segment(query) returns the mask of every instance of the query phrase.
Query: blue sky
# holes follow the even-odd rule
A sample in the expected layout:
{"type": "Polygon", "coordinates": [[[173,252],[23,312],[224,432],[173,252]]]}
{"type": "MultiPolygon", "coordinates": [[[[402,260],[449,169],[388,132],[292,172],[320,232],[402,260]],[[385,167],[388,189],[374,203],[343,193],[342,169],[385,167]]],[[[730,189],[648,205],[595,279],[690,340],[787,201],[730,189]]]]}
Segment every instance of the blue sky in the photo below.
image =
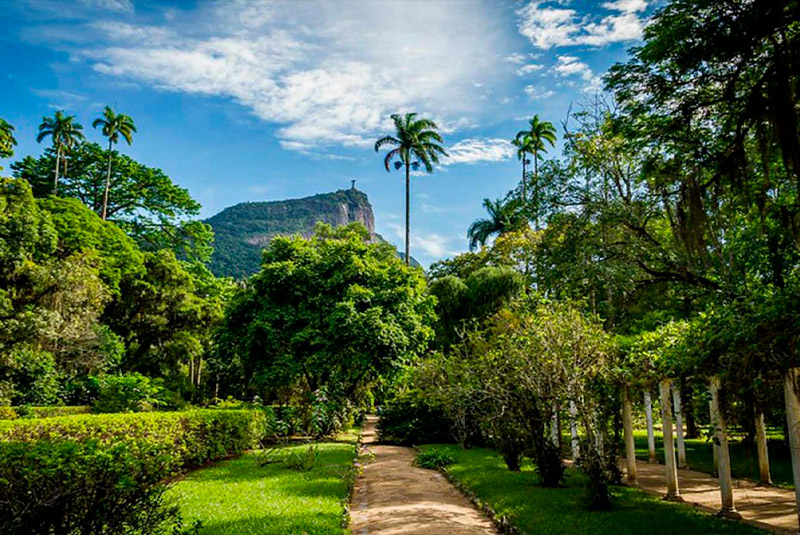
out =
{"type": "Polygon", "coordinates": [[[474,219],[483,215],[482,198],[499,198],[519,180],[519,165],[508,142],[533,113],[560,126],[572,102],[576,106],[602,87],[600,76],[636,45],[655,6],[654,0],[562,1],[327,1],[266,2],[257,0],[172,2],[137,0],[0,0],[5,22],[0,37],[0,116],[16,126],[19,143],[15,158],[41,152],[34,135],[42,116],[64,108],[86,126],[89,139],[101,139],[89,126],[106,103],[133,117],[140,132],[124,151],[148,165],[160,167],[202,203],[204,218],[238,202],[299,197],[348,187],[352,178],[369,196],[375,211],[377,232],[401,246],[404,184],[400,172],[386,173],[371,146],[379,135],[391,132],[388,115],[412,110],[435,119],[442,128],[451,157],[433,174],[412,178],[412,254],[424,264],[466,250],[465,230],[474,219]]]}

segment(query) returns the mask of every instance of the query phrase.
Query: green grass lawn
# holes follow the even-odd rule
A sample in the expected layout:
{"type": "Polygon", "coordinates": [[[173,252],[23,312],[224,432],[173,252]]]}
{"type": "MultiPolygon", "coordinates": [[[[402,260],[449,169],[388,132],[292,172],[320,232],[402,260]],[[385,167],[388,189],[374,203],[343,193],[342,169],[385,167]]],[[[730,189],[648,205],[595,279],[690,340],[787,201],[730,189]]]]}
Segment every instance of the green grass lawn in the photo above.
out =
{"type": "MultiPolygon", "coordinates": [[[[201,535],[340,535],[345,532],[342,526],[344,500],[348,491],[348,471],[352,465],[355,447],[351,440],[344,441],[319,444],[319,454],[313,469],[306,471],[291,470],[282,464],[270,464],[260,467],[258,452],[249,453],[239,458],[221,462],[211,467],[194,471],[169,490],[169,497],[179,504],[186,526],[190,526],[196,519],[203,523],[201,535]]],[[[306,451],[307,446],[298,445],[290,448],[299,454],[306,451]]]]}
{"type": "MultiPolygon", "coordinates": [[[[677,535],[704,534],[728,534],[747,535],[764,534],[760,530],[741,523],[719,519],[686,505],[663,502],[657,497],[634,488],[614,487],[614,510],[593,513],[582,506],[584,477],[577,471],[568,469],[565,487],[549,489],[538,487],[538,477],[527,459],[520,473],[509,472],[500,456],[494,450],[479,448],[464,450],[455,445],[435,445],[450,452],[456,459],[456,463],[448,467],[448,472],[462,483],[480,499],[489,504],[499,514],[507,516],[511,522],[526,534],[559,535],[631,535],[671,533],[677,535]]],[[[422,449],[434,447],[430,445],[422,449]]]]}
{"type": "MultiPolygon", "coordinates": [[[[733,477],[746,478],[758,480],[759,475],[757,457],[755,446],[750,447],[738,441],[729,442],[732,473],[733,477]]],[[[791,461],[789,449],[778,439],[768,440],[771,475],[774,483],[786,487],[793,488],[791,461]]],[[[690,468],[709,473],[714,471],[712,446],[710,441],[704,438],[697,439],[686,439],[686,450],[687,462],[690,468]]],[[[637,458],[648,460],[647,432],[643,430],[634,432],[637,458]]],[[[656,431],[656,455],[659,461],[664,463],[663,442],[661,433],[656,431]]]]}

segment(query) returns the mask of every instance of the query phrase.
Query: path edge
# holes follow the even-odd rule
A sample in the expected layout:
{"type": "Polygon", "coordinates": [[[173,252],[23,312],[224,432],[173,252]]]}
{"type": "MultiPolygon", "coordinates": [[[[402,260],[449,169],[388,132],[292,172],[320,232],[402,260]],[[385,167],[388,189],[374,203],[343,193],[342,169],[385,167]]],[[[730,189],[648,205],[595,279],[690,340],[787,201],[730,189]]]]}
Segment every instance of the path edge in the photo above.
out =
{"type": "Polygon", "coordinates": [[[363,440],[363,427],[360,427],[357,440],[353,445],[353,456],[352,463],[347,475],[348,480],[347,483],[348,486],[346,495],[342,500],[342,511],[341,526],[345,533],[349,533],[348,529],[351,521],[351,505],[355,495],[358,479],[363,473],[363,468],[360,459],[362,454],[363,440]]]}
{"type": "MultiPolygon", "coordinates": [[[[486,516],[495,526],[501,533],[508,535],[525,535],[522,531],[511,523],[507,516],[497,513],[489,503],[483,501],[474,493],[470,490],[457,478],[447,471],[447,467],[438,467],[437,471],[476,508],[486,516]]],[[[417,446],[412,447],[418,453],[422,450],[417,446]]]]}

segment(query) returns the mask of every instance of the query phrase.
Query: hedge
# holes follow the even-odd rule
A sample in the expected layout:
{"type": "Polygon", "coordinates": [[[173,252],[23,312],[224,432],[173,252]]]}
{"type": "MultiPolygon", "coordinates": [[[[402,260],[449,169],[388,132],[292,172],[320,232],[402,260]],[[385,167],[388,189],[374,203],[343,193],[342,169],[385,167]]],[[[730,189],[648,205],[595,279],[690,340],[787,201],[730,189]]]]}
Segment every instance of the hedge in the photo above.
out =
{"type": "Polygon", "coordinates": [[[165,480],[185,467],[194,466],[239,453],[258,444],[266,431],[266,418],[262,411],[234,410],[195,410],[186,412],[85,415],[0,421],[0,533],[37,535],[54,533],[76,535],[127,533],[153,534],[165,532],[165,523],[176,522],[176,509],[163,503],[165,480]]]}
{"type": "Polygon", "coordinates": [[[87,405],[79,406],[24,406],[18,407],[0,406],[0,420],[12,420],[18,418],[46,418],[71,415],[83,414],[87,414],[91,412],[91,407],[87,405]]]}

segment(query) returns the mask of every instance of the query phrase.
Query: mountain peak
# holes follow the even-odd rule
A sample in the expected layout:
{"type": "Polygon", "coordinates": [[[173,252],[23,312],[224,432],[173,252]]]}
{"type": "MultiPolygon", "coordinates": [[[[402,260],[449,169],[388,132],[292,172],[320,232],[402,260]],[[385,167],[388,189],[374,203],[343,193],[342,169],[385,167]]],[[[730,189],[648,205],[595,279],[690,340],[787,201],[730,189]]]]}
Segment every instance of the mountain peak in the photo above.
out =
{"type": "Polygon", "coordinates": [[[245,277],[257,272],[260,266],[262,249],[267,246],[274,236],[299,234],[307,237],[313,234],[314,225],[321,221],[336,227],[358,221],[375,237],[374,214],[366,193],[352,187],[329,193],[324,193],[302,198],[270,201],[243,202],[224,209],[205,221],[213,228],[215,235],[215,248],[209,267],[217,276],[245,277]]]}

